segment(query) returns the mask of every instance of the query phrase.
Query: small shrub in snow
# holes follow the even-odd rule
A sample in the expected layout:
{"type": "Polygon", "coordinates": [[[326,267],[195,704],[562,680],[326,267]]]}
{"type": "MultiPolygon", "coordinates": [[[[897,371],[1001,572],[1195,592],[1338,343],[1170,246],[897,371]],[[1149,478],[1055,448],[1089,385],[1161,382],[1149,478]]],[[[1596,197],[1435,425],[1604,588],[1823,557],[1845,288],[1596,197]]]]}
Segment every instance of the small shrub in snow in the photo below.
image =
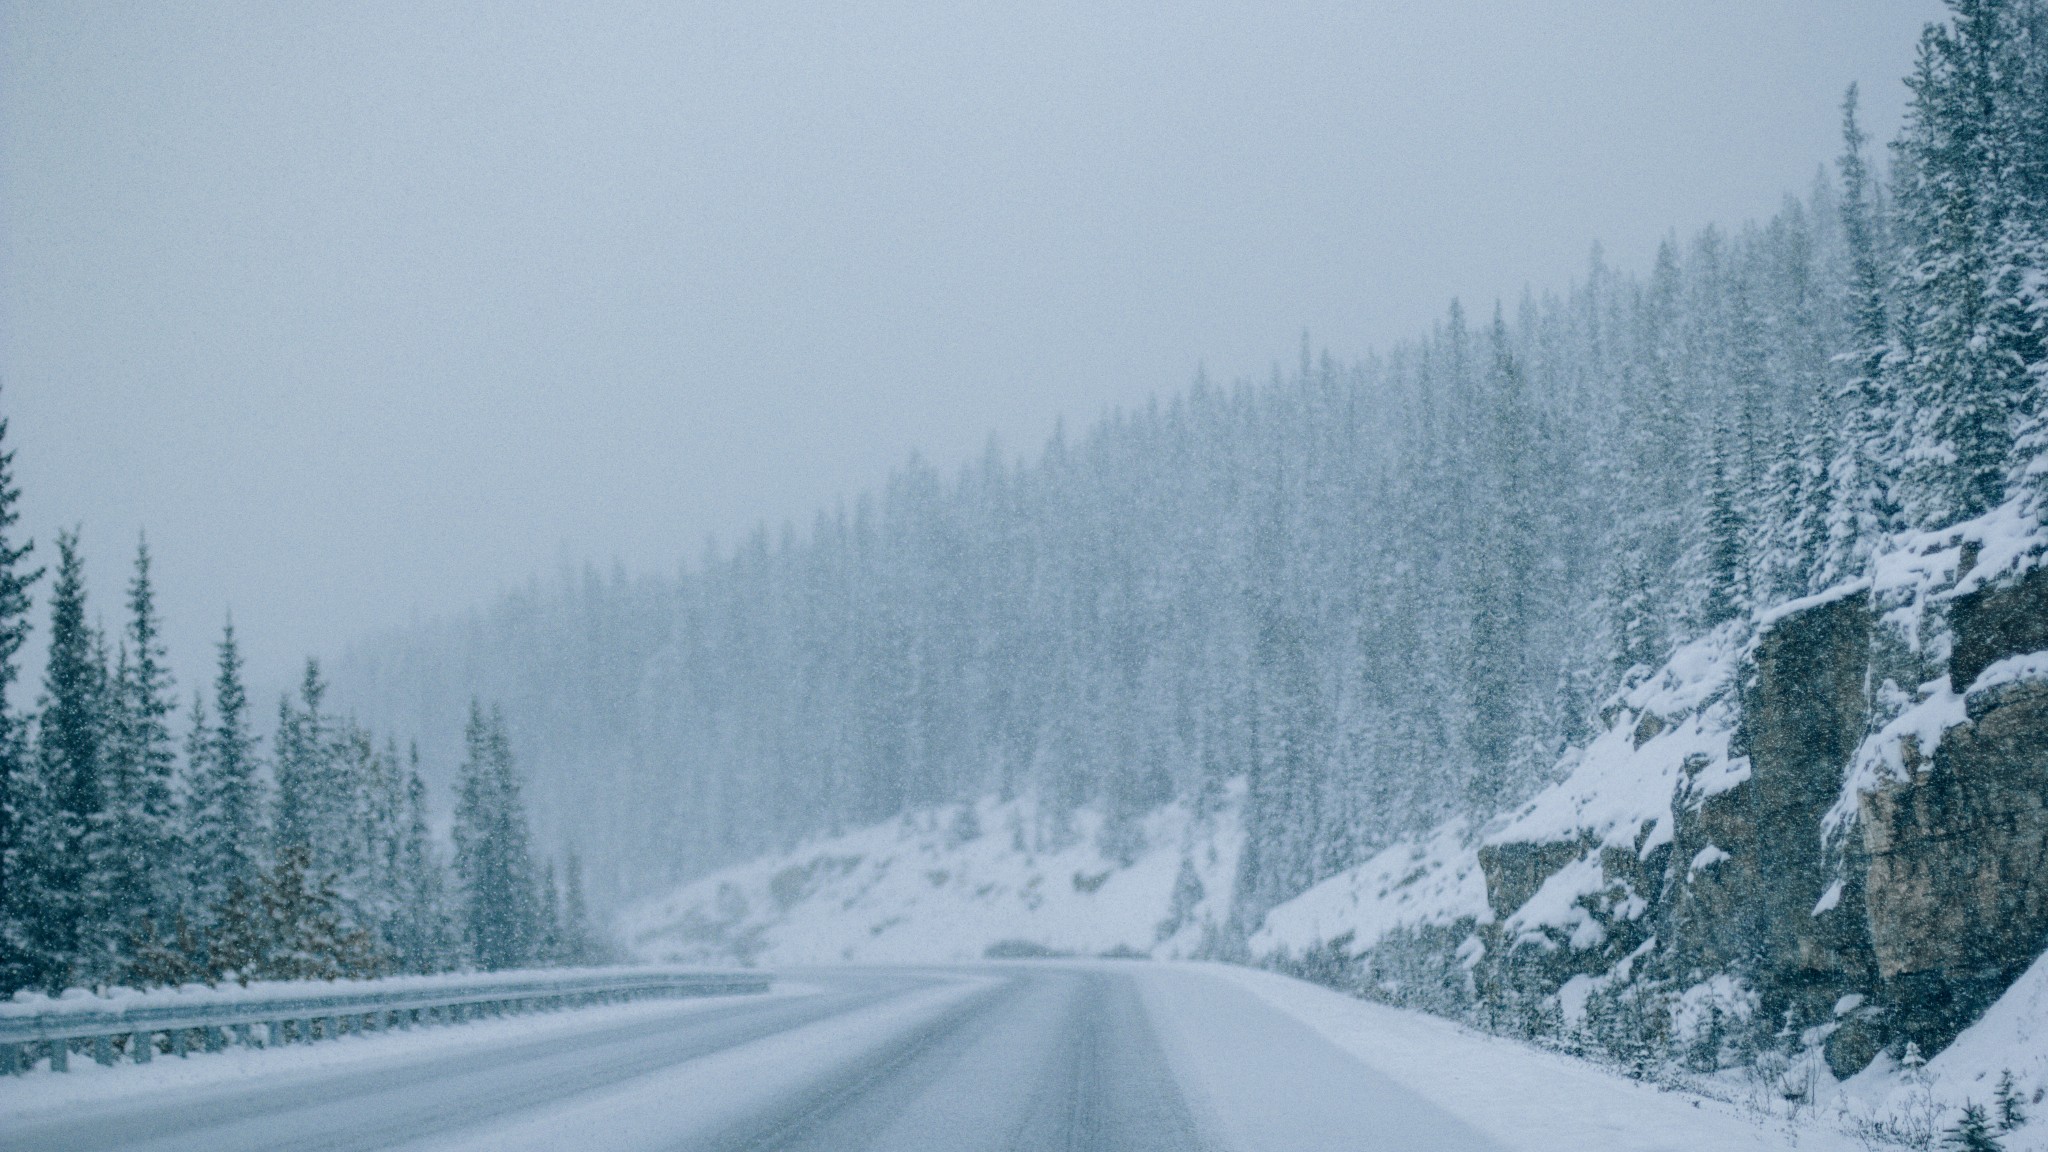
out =
{"type": "Polygon", "coordinates": [[[2008,1069],[2003,1071],[1997,1086],[1995,1098],[1996,1123],[2001,1132],[2010,1132],[2024,1125],[2028,1119],[2027,1102],[2023,1094],[2018,1091],[2013,1073],[2008,1069]]]}
{"type": "Polygon", "coordinates": [[[1991,1122],[1984,1107],[1973,1102],[1964,1105],[1960,1117],[1944,1134],[1941,1147],[1959,1152],[2003,1152],[2003,1145],[1994,1135],[1991,1122]]]}

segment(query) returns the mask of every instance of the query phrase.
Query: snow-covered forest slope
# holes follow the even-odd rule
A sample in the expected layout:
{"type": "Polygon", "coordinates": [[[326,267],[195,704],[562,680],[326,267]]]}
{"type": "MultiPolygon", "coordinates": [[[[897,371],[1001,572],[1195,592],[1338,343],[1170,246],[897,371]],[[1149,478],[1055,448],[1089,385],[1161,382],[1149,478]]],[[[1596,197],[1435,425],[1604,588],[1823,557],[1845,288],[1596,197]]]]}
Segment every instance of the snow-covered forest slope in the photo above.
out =
{"type": "Polygon", "coordinates": [[[1455,308],[1429,336],[1362,364],[1303,358],[1266,384],[1196,385],[1145,410],[1118,414],[1020,464],[996,451],[950,478],[912,461],[881,495],[820,516],[809,532],[766,530],[671,577],[581,576],[518,593],[473,616],[361,646],[335,669],[337,698],[373,724],[419,734],[425,766],[455,762],[462,713],[473,695],[502,701],[542,826],[584,849],[595,887],[628,898],[843,824],[865,824],[917,806],[1029,793],[1062,807],[1101,806],[1114,833],[1159,805],[1245,779],[1254,844],[1242,894],[1247,925],[1266,907],[1453,813],[1482,819],[1547,783],[1559,752],[1591,735],[1598,705],[1625,672],[1748,606],[1822,588],[1870,546],[1829,469],[1845,374],[1831,351],[1852,343],[1840,194],[1821,187],[1768,223],[1672,244],[1641,279],[1593,263],[1583,284],[1474,323],[1455,308]]]}
{"type": "Polygon", "coordinates": [[[2048,930],[2048,658],[2048,578],[2041,531],[2009,505],[1946,531],[1911,536],[1880,557],[1874,575],[1717,629],[1609,701],[1602,735],[1565,759],[1566,778],[1471,835],[1459,823],[1402,842],[1271,911],[1251,947],[1270,961],[1359,992],[1641,1062],[1675,1054],[1702,1070],[1745,1063],[1772,1049],[1819,1052],[1838,1078],[1862,1072],[1882,1053],[1940,1053],[2037,960],[2048,930]]]}
{"type": "MultiPolygon", "coordinates": [[[[1039,944],[1066,949],[1156,948],[1196,813],[1230,813],[1229,879],[1197,869],[1209,956],[1272,959],[1336,984],[1525,1034],[1571,1038],[1643,1065],[1822,1058],[1839,1074],[1939,1050],[1995,1002],[2048,942],[2048,537],[2048,14],[2037,0],[1956,0],[1952,21],[1926,31],[1906,125],[1882,162],[1845,105],[1844,148],[1828,175],[1769,220],[1670,241],[1639,275],[1591,261],[1578,284],[1471,317],[1455,305],[1429,334],[1355,364],[1310,354],[1267,382],[1207,383],[1053,439],[1033,460],[990,451],[952,476],[913,459],[879,495],[719,549],[671,577],[577,576],[529,588],[469,617],[364,643],[340,667],[336,691],[377,726],[421,733],[426,762],[443,762],[472,695],[503,700],[544,830],[585,850],[600,890],[649,948],[717,946],[792,957],[805,948],[791,908],[843,953],[910,955],[909,924],[967,923],[1036,875],[1049,891],[1039,944]],[[1143,891],[1121,931],[1091,919],[1080,881],[1108,869],[1097,896],[1143,891]],[[945,847],[937,813],[972,810],[982,835],[945,847]]],[[[964,929],[940,953],[993,944],[964,929]]]]}
{"type": "Polygon", "coordinates": [[[640,956],[699,962],[781,965],[860,961],[936,962],[1051,955],[1184,957],[1211,954],[1227,918],[1239,849],[1238,796],[1232,793],[1207,812],[1172,803],[1143,819],[1129,854],[1113,857],[1100,849],[1101,815],[1091,809],[1064,815],[1029,802],[982,802],[916,812],[732,867],[631,907],[621,919],[622,934],[640,956]]]}

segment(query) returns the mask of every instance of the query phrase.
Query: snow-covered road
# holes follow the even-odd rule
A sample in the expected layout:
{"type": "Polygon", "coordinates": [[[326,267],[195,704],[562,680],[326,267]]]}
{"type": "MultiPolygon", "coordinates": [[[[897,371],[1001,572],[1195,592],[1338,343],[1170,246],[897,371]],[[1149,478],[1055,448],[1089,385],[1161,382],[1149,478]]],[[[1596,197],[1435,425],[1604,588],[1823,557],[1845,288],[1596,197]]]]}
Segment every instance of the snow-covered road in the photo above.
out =
{"type": "MultiPolygon", "coordinates": [[[[1586,1102],[1634,1111],[1643,1124],[1565,1123],[1462,1106],[1458,1074],[1501,1042],[1422,1029],[1405,1035],[1412,1067],[1389,1066],[1345,1039],[1347,1013],[1383,1011],[1280,978],[1207,966],[1104,962],[816,970],[786,974],[777,995],[559,1014],[550,1019],[354,1040],[274,1053],[236,1053],[86,1072],[95,1079],[24,1078],[0,1093],[0,1145],[10,1149],[438,1149],[887,1150],[1198,1149],[1289,1152],[1547,1147],[1576,1136],[1586,1148],[1767,1147],[1765,1134],[1657,1093],[1586,1102]],[[1679,1108],[1676,1127],[1657,1118],[1679,1108]]],[[[1492,1080],[1571,1078],[1507,1052],[1489,1066],[1492,1080]]]]}

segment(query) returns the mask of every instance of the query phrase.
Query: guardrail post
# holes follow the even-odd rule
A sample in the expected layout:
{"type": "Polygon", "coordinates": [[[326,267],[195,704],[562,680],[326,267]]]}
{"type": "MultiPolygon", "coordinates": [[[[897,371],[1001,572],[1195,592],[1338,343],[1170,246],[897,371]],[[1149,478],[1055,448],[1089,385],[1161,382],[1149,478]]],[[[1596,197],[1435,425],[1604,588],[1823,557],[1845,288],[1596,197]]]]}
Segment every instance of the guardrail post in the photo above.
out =
{"type": "Polygon", "coordinates": [[[186,1057],[188,1050],[188,1034],[186,1029],[174,1028],[167,1030],[169,1040],[170,1054],[180,1058],[186,1057]]]}
{"type": "Polygon", "coordinates": [[[131,1055],[132,1062],[139,1064],[149,1063],[155,1054],[154,1033],[150,1031],[138,1030],[130,1035],[131,1055]]]}
{"type": "Polygon", "coordinates": [[[232,1032],[234,1039],[234,1043],[238,1046],[246,1048],[256,1046],[251,1025],[247,1023],[240,1023],[232,1026],[232,1032]]]}
{"type": "Polygon", "coordinates": [[[202,1036],[203,1050],[209,1053],[219,1052],[225,1048],[226,1042],[224,1032],[220,1027],[208,1026],[202,1030],[202,1036]]]}
{"type": "Polygon", "coordinates": [[[93,1037],[93,1058],[95,1062],[104,1066],[110,1066],[115,1062],[111,1042],[111,1036],[104,1034],[93,1037]]]}
{"type": "Polygon", "coordinates": [[[284,1030],[284,1022],[280,1020],[274,1020],[266,1022],[266,1047],[273,1048],[281,1046],[285,1043],[284,1030]]]}
{"type": "Polygon", "coordinates": [[[19,1075],[25,1073],[24,1050],[23,1044],[0,1044],[0,1067],[9,1075],[19,1075]]]}
{"type": "Polygon", "coordinates": [[[69,1039],[64,1039],[49,1041],[51,1070],[55,1072],[68,1072],[69,1039]]]}

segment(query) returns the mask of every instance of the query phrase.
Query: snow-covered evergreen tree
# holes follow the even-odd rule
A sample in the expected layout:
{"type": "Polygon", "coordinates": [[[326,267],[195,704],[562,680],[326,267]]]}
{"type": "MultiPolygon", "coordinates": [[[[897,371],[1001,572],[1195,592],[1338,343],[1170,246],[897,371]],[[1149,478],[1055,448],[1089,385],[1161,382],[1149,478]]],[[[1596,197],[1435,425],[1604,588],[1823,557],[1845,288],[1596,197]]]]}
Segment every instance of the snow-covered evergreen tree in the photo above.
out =
{"type": "Polygon", "coordinates": [[[526,817],[518,777],[501,713],[495,708],[487,715],[479,702],[472,702],[466,736],[467,754],[461,768],[454,829],[454,871],[459,882],[467,944],[474,964],[486,970],[516,967],[535,960],[543,925],[526,817]]]}
{"type": "Polygon", "coordinates": [[[97,909],[89,898],[89,831],[102,806],[101,772],[106,730],[107,677],[102,648],[87,620],[83,557],[75,533],[58,533],[58,563],[51,596],[51,631],[38,717],[35,762],[38,780],[33,809],[26,809],[21,835],[34,862],[20,877],[33,913],[22,930],[28,939],[24,958],[30,983],[53,991],[98,973],[88,954],[98,935],[97,909]]]}
{"type": "Polygon", "coordinates": [[[1894,288],[1905,332],[1900,354],[1911,406],[1906,424],[1906,511],[1915,526],[1933,527],[1982,513],[2003,499],[2032,366],[2041,362],[2042,337],[2032,297],[2038,290],[2040,217],[2026,155],[2037,142],[2040,104],[2028,88],[2039,80],[2041,46],[2032,42],[2039,16],[2030,0],[1952,0],[1953,21],[1928,27],[1909,86],[1912,93],[1907,125],[1894,147],[1896,223],[1901,239],[1901,269],[1894,288]]]}
{"type": "Polygon", "coordinates": [[[44,855],[59,848],[51,839],[51,798],[30,741],[27,717],[16,710],[10,694],[20,673],[18,656],[29,632],[30,591],[43,572],[28,565],[34,542],[16,535],[20,494],[13,477],[14,450],[6,447],[7,419],[0,416],[0,997],[23,987],[45,982],[36,922],[43,915],[43,906],[49,899],[43,865],[44,855]]]}
{"type": "Polygon", "coordinates": [[[264,857],[263,796],[257,751],[258,738],[250,731],[246,693],[241,678],[242,661],[233,626],[229,621],[218,644],[212,724],[193,729],[199,738],[188,762],[191,766],[190,868],[194,895],[205,921],[213,921],[234,890],[253,895],[259,888],[261,867],[264,857]]]}
{"type": "Polygon", "coordinates": [[[435,972],[454,966],[460,960],[452,910],[448,905],[444,870],[428,826],[425,786],[420,776],[417,747],[412,748],[405,776],[402,833],[398,846],[394,890],[395,912],[386,935],[396,965],[405,972],[435,972]]]}
{"type": "Polygon", "coordinates": [[[563,944],[562,962],[575,965],[586,965],[602,963],[610,959],[611,948],[594,932],[585,897],[582,862],[577,852],[572,849],[566,855],[562,900],[561,933],[563,944]]]}
{"type": "Polygon", "coordinates": [[[162,950],[176,935],[184,905],[180,889],[185,844],[180,825],[176,747],[169,722],[175,707],[150,574],[150,556],[145,542],[138,545],[134,574],[128,589],[129,620],[109,701],[101,773],[101,806],[89,822],[87,891],[97,908],[97,958],[88,963],[105,979],[126,979],[129,961],[137,952],[162,950]]]}
{"type": "Polygon", "coordinates": [[[1902,418],[1898,364],[1887,359],[1893,343],[1885,267],[1889,260],[1880,237],[1882,219],[1864,154],[1866,138],[1858,122],[1858,89],[1852,84],[1843,102],[1844,151],[1838,163],[1843,189],[1840,211],[1848,265],[1844,291],[1848,322],[1847,347],[1837,355],[1848,374],[1827,414],[1841,429],[1839,452],[1830,462],[1829,479],[1832,498],[1825,557],[1818,579],[1823,584],[1860,575],[1876,546],[1902,524],[1896,492],[1901,451],[1897,442],[1902,418]]]}

